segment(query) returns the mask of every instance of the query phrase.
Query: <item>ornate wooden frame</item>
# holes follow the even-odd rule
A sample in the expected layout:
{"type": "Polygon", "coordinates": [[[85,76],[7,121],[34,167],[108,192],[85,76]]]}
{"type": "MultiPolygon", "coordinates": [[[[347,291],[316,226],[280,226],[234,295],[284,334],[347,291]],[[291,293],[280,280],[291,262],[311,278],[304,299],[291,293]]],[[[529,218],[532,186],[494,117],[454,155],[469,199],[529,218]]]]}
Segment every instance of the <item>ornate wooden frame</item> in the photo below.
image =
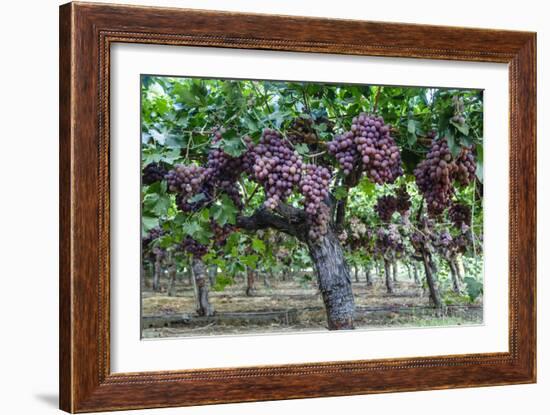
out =
{"type": "Polygon", "coordinates": [[[60,7],[60,408],[69,412],[81,412],[359,394],[536,382],[536,33],[341,20],[82,3],[70,3],[60,7]],[[508,63],[509,67],[510,103],[510,192],[509,352],[414,358],[296,364],[277,366],[136,373],[110,373],[109,312],[109,70],[110,45],[115,42],[201,46],[416,58],[508,63]]]}

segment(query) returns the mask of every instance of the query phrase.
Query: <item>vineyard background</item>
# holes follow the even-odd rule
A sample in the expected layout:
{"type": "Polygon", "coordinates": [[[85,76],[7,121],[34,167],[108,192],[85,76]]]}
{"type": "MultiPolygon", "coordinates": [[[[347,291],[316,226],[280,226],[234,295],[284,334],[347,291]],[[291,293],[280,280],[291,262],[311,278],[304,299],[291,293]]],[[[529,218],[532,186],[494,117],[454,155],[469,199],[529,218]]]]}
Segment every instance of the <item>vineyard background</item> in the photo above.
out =
{"type": "MultiPolygon", "coordinates": [[[[344,285],[348,281],[353,304],[352,323],[353,328],[411,327],[480,324],[483,312],[483,145],[483,91],[358,85],[326,85],[291,82],[216,80],[144,76],[142,80],[142,239],[142,336],[147,337],[324,330],[331,327],[330,301],[311,256],[311,244],[323,231],[301,240],[272,226],[246,230],[243,220],[262,210],[280,214],[280,204],[306,212],[310,205],[301,182],[274,204],[267,184],[252,170],[239,172],[229,188],[224,184],[211,194],[198,188],[190,192],[175,191],[171,184],[199,179],[201,166],[214,166],[246,157],[253,147],[274,137],[304,164],[296,167],[326,168],[331,174],[326,186],[335,209],[322,225],[333,230],[343,250],[344,285]],[[395,172],[378,165],[376,175],[365,164],[360,154],[350,154],[350,148],[358,144],[356,131],[372,122],[383,137],[385,127],[399,156],[395,172]],[[448,153],[448,179],[431,177],[448,153]],[[424,160],[438,159],[431,171],[424,160]],[[350,146],[342,144],[348,137],[354,142],[350,146]]],[[[318,202],[311,211],[311,217],[319,217],[318,202]]],[[[322,177],[316,183],[323,189],[322,177]]]]}

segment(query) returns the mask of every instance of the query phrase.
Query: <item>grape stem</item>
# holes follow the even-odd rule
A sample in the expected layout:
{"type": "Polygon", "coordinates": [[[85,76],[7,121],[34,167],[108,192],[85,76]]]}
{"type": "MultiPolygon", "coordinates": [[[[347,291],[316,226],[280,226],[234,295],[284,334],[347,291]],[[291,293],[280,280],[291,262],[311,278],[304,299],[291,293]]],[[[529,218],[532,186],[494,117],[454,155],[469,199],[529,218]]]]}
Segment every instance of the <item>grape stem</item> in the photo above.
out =
{"type": "Polygon", "coordinates": [[[378,109],[378,103],[381,91],[384,88],[381,86],[379,86],[376,93],[373,108],[373,113],[376,113],[378,109]]]}

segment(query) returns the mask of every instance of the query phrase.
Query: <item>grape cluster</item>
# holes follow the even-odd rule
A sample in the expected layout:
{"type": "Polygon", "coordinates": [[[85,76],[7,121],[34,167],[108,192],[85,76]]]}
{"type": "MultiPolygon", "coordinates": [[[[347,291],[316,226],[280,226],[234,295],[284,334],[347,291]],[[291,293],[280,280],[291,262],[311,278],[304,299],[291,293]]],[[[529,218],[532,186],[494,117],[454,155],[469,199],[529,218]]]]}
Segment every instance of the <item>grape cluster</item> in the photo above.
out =
{"type": "Polygon", "coordinates": [[[155,227],[155,228],[150,229],[146,236],[142,237],[142,245],[143,249],[147,248],[153,241],[159,238],[164,235],[164,231],[163,229],[159,227],[155,227]]]}
{"type": "Polygon", "coordinates": [[[468,225],[470,221],[471,213],[469,206],[462,204],[458,203],[454,203],[448,210],[448,214],[449,218],[456,228],[461,229],[464,225],[468,225]]]}
{"type": "Polygon", "coordinates": [[[292,123],[288,131],[288,138],[294,143],[301,143],[312,144],[316,143],[318,139],[317,135],[313,126],[313,119],[309,117],[297,117],[292,123]]]}
{"type": "Polygon", "coordinates": [[[471,182],[475,177],[475,158],[470,148],[463,148],[457,159],[453,160],[452,155],[448,146],[446,139],[441,139],[436,141],[434,140],[426,157],[414,170],[417,186],[424,195],[426,199],[429,213],[435,216],[439,215],[448,207],[453,191],[452,181],[457,180],[463,186],[471,182]]]}
{"type": "Polygon", "coordinates": [[[208,250],[207,246],[202,244],[198,242],[194,239],[188,236],[181,243],[181,249],[186,252],[190,254],[195,258],[198,259],[202,258],[206,254],[208,250]]]}
{"type": "Polygon", "coordinates": [[[212,193],[212,187],[208,182],[210,175],[209,171],[203,167],[192,165],[176,165],[174,169],[168,172],[166,176],[169,191],[176,193],[176,202],[179,208],[185,212],[198,210],[204,202],[212,193]],[[189,199],[201,192],[204,196],[200,201],[190,202],[189,199]]]}
{"type": "Polygon", "coordinates": [[[443,231],[438,235],[433,237],[433,245],[442,256],[446,258],[450,258],[454,257],[460,253],[465,253],[467,249],[470,244],[470,239],[467,233],[461,233],[453,237],[448,231],[443,231]]]}
{"type": "MultiPolygon", "coordinates": [[[[209,150],[207,160],[207,168],[209,173],[215,181],[236,181],[240,174],[249,167],[245,162],[247,160],[244,156],[236,157],[231,156],[221,149],[220,143],[223,138],[223,133],[226,131],[222,128],[214,128],[211,142],[212,148],[209,150]]],[[[247,140],[251,140],[248,137],[247,140]]]]}
{"type": "Polygon", "coordinates": [[[457,170],[456,177],[461,186],[466,186],[475,179],[476,164],[474,155],[471,149],[464,147],[461,151],[455,162],[457,166],[457,170]]]}
{"type": "Polygon", "coordinates": [[[465,254],[472,241],[470,236],[471,234],[467,232],[463,232],[454,238],[454,250],[458,253],[465,254]]]}
{"type": "Polygon", "coordinates": [[[385,195],[379,197],[375,206],[375,210],[379,217],[383,222],[387,222],[391,220],[393,214],[397,209],[397,197],[390,195],[385,195]]]}
{"type": "Polygon", "coordinates": [[[369,232],[366,225],[365,224],[362,220],[355,216],[354,216],[349,219],[350,230],[350,236],[354,239],[360,239],[364,238],[368,236],[369,232]]]}
{"type": "Polygon", "coordinates": [[[453,243],[453,239],[451,235],[448,231],[443,231],[435,238],[434,245],[441,250],[447,250],[451,247],[453,243]]]}
{"type": "Polygon", "coordinates": [[[330,171],[324,167],[312,164],[305,164],[299,184],[299,188],[304,198],[304,206],[309,222],[309,239],[316,240],[328,231],[328,223],[330,219],[330,210],[325,202],[329,195],[329,185],[331,177],[330,171]]]}
{"type": "Polygon", "coordinates": [[[344,175],[348,175],[355,169],[358,164],[359,153],[354,142],[354,133],[350,131],[340,135],[336,135],[332,141],[328,143],[328,147],[329,153],[335,156],[343,170],[344,175]]]}
{"type": "Polygon", "coordinates": [[[253,148],[254,162],[252,169],[256,180],[263,185],[266,196],[265,206],[270,209],[275,209],[280,202],[284,202],[291,193],[294,186],[300,183],[301,176],[301,172],[304,165],[302,161],[301,156],[292,149],[289,142],[285,140],[277,131],[269,129],[265,129],[260,140],[258,145],[253,148]]]}
{"type": "Polygon", "coordinates": [[[327,168],[311,164],[306,164],[299,183],[299,188],[304,196],[304,202],[306,213],[313,215],[317,213],[322,203],[326,200],[329,195],[329,186],[331,175],[327,168]]]}
{"type": "Polygon", "coordinates": [[[168,189],[172,192],[178,192],[182,194],[194,195],[204,182],[208,179],[209,173],[204,167],[192,165],[177,165],[175,168],[167,173],[166,177],[168,185],[168,189]]]}
{"type": "Polygon", "coordinates": [[[308,236],[312,241],[316,241],[320,239],[320,237],[326,234],[328,230],[330,218],[330,208],[324,203],[320,203],[316,214],[309,214],[307,217],[307,221],[309,229],[308,236]]]}
{"type": "Polygon", "coordinates": [[[210,223],[210,226],[213,233],[214,245],[219,248],[223,247],[225,244],[229,235],[235,231],[235,226],[230,224],[226,224],[222,226],[219,225],[218,222],[212,219],[210,223]]]}
{"type": "Polygon", "coordinates": [[[149,163],[144,167],[142,177],[142,183],[145,185],[150,185],[158,181],[162,181],[167,173],[166,168],[162,164],[158,163],[149,163]]]}
{"type": "Polygon", "coordinates": [[[370,253],[372,236],[371,232],[366,225],[360,218],[354,216],[349,219],[349,225],[347,231],[347,238],[344,244],[349,247],[353,251],[364,249],[370,253]]]}
{"type": "Polygon", "coordinates": [[[410,210],[410,209],[412,205],[411,201],[410,196],[405,186],[402,186],[397,190],[396,195],[396,211],[403,215],[410,210]]]}
{"type": "Polygon", "coordinates": [[[441,139],[433,142],[425,159],[415,168],[414,173],[416,180],[416,184],[425,197],[427,202],[428,212],[432,215],[438,215],[442,213],[448,205],[453,191],[452,181],[458,168],[452,159],[452,155],[448,146],[446,139],[441,139]]]}
{"type": "Polygon", "coordinates": [[[403,174],[399,149],[390,134],[390,127],[385,125],[382,117],[362,113],[352,119],[351,131],[335,137],[328,145],[329,152],[337,157],[345,175],[349,175],[355,168],[361,168],[372,181],[379,184],[388,183],[393,183],[397,177],[403,174]]]}
{"type": "Polygon", "coordinates": [[[397,256],[405,250],[405,245],[402,237],[397,226],[394,223],[386,227],[382,227],[378,228],[376,235],[376,250],[378,254],[385,258],[397,256]]]}
{"type": "Polygon", "coordinates": [[[390,221],[395,211],[403,215],[410,210],[411,204],[410,197],[404,185],[397,190],[396,195],[386,195],[379,197],[375,206],[375,210],[382,221],[386,222],[390,221]]]}

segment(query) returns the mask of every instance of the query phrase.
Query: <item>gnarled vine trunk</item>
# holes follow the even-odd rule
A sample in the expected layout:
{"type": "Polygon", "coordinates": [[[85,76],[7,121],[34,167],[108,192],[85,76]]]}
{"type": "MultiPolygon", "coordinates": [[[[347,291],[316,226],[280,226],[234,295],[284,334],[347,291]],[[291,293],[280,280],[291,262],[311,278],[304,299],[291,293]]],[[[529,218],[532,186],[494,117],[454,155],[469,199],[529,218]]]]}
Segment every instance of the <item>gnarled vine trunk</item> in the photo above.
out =
{"type": "Polygon", "coordinates": [[[342,248],[333,230],[329,228],[328,232],[317,241],[307,241],[310,254],[316,270],[319,286],[324,303],[327,315],[328,327],[331,330],[348,329],[354,329],[354,321],[355,307],[351,284],[350,272],[344,257],[342,248]]]}
{"type": "Polygon", "coordinates": [[[373,284],[371,270],[371,266],[370,264],[365,267],[366,281],[368,287],[371,287],[373,284]]]}
{"type": "Polygon", "coordinates": [[[327,316],[329,330],[354,329],[354,323],[355,305],[351,285],[350,270],[345,260],[343,250],[332,226],[330,226],[326,234],[315,240],[308,238],[309,227],[307,217],[304,211],[288,205],[280,204],[274,213],[264,208],[259,209],[251,216],[237,218],[237,224],[240,228],[251,231],[269,228],[273,228],[297,238],[308,246],[310,256],[315,267],[319,289],[322,295],[327,316]]]}
{"type": "Polygon", "coordinates": [[[412,263],[413,272],[414,280],[416,284],[420,284],[420,281],[418,273],[418,269],[416,263],[412,263]]]}
{"type": "Polygon", "coordinates": [[[395,261],[394,261],[392,265],[393,277],[393,282],[397,282],[398,270],[398,264],[397,260],[395,261]]]}
{"type": "Polygon", "coordinates": [[[457,269],[456,264],[453,259],[451,259],[447,261],[450,270],[452,283],[452,288],[455,293],[460,293],[460,285],[457,273],[458,273],[457,269]]]}
{"type": "Polygon", "coordinates": [[[173,297],[171,296],[176,296],[176,268],[175,264],[170,265],[168,272],[169,278],[168,296],[173,297]]]}
{"type": "Polygon", "coordinates": [[[160,278],[162,270],[161,261],[162,263],[162,256],[158,254],[154,256],[156,257],[155,258],[153,275],[152,290],[156,292],[160,291],[160,278]]]}
{"type": "Polygon", "coordinates": [[[255,284],[255,279],[256,273],[252,268],[248,268],[247,271],[247,281],[246,296],[252,296],[254,295],[256,291],[255,284]]]}
{"type": "Polygon", "coordinates": [[[209,301],[206,268],[202,260],[197,258],[192,258],[192,269],[194,280],[196,285],[197,301],[197,313],[201,316],[213,316],[214,310],[209,301]]]}
{"type": "Polygon", "coordinates": [[[384,260],[385,279],[386,283],[387,293],[393,293],[393,283],[391,269],[391,263],[389,260],[385,259],[384,260]]]}
{"type": "Polygon", "coordinates": [[[436,281],[434,275],[434,269],[435,265],[432,261],[429,253],[423,251],[422,256],[426,277],[427,283],[430,293],[430,297],[435,308],[441,308],[442,304],[439,292],[436,281]]]}
{"type": "Polygon", "coordinates": [[[218,272],[218,267],[215,265],[208,267],[208,277],[210,282],[210,286],[212,286],[216,285],[217,278],[218,272]]]}

